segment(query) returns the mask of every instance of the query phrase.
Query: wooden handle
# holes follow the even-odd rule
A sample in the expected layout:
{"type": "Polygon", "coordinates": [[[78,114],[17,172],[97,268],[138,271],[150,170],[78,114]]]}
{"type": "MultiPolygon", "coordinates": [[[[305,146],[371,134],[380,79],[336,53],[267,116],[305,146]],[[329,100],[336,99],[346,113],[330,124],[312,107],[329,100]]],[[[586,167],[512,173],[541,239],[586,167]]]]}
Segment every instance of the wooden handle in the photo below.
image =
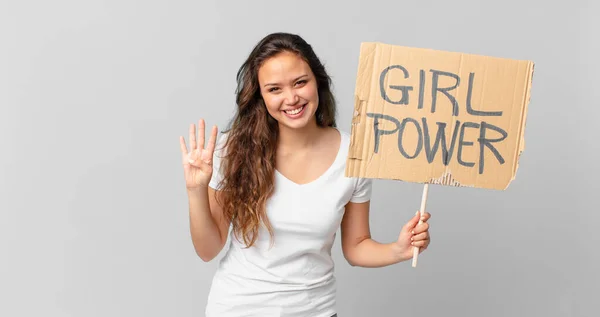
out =
{"type": "MultiPolygon", "coordinates": [[[[418,224],[422,224],[423,223],[421,219],[425,211],[427,198],[428,194],[428,185],[430,184],[425,184],[424,187],[422,196],[421,205],[420,210],[419,208],[420,218],[418,224]]],[[[417,266],[417,262],[419,251],[419,247],[414,247],[413,250],[413,256],[412,267],[416,267],[417,266]]]]}

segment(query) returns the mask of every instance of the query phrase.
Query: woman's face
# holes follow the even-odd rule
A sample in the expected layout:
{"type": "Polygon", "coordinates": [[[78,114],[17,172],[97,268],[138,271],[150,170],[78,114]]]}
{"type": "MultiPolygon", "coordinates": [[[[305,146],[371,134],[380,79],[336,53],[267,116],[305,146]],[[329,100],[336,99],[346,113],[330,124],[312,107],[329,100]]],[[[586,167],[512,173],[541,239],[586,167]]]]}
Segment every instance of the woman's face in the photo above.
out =
{"type": "Polygon", "coordinates": [[[294,129],[302,128],[308,125],[316,123],[315,113],[318,107],[319,101],[316,79],[309,66],[302,58],[293,53],[287,52],[283,52],[265,61],[258,71],[258,79],[262,96],[269,114],[282,125],[294,129]]]}

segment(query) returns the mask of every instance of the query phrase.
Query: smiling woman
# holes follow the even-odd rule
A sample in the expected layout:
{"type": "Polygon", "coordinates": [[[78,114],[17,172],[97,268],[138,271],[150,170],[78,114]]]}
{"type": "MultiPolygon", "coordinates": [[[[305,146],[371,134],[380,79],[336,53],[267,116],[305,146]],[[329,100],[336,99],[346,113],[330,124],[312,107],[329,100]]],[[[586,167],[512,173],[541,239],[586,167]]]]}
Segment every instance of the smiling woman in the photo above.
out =
{"type": "Polygon", "coordinates": [[[216,257],[230,237],[230,246],[220,263],[211,285],[206,311],[206,317],[269,316],[299,317],[304,316],[327,317],[336,316],[336,285],[331,250],[337,230],[341,227],[343,254],[350,264],[367,267],[379,267],[394,264],[412,258],[414,245],[422,252],[429,244],[428,224],[429,214],[425,212],[420,225],[418,213],[404,225],[396,241],[385,244],[372,240],[369,227],[369,212],[372,183],[370,179],[344,177],[346,159],[350,143],[350,135],[335,126],[335,101],[330,88],[330,78],[309,44],[296,34],[276,33],[267,36],[258,43],[238,72],[237,111],[229,129],[217,141],[217,127],[213,126],[208,144],[205,148],[205,121],[200,119],[197,139],[195,125],[189,125],[190,151],[180,137],[186,184],[189,199],[190,229],[196,253],[206,262],[216,257]]]}
{"type": "Polygon", "coordinates": [[[313,74],[309,66],[301,57],[294,53],[284,52],[275,57],[268,60],[263,64],[258,73],[258,77],[264,102],[270,115],[286,128],[297,128],[305,126],[310,123],[316,125],[316,121],[311,119],[317,110],[319,102],[317,85],[313,74]]]}

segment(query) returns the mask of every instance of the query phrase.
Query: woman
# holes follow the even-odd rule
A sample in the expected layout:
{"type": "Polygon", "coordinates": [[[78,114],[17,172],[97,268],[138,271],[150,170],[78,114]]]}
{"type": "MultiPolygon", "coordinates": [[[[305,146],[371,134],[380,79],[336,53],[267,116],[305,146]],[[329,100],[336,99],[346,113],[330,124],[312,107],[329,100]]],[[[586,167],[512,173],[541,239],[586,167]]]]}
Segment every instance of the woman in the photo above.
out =
{"type": "Polygon", "coordinates": [[[184,137],[180,138],[187,191],[189,199],[190,227],[194,248],[203,261],[210,261],[220,253],[229,237],[229,248],[220,263],[213,280],[206,309],[206,317],[253,316],[306,316],[325,317],[336,316],[334,264],[330,255],[337,229],[341,227],[343,255],[352,266],[381,267],[412,259],[413,247],[420,247],[420,253],[429,245],[428,223],[429,214],[425,212],[419,225],[419,212],[402,228],[397,241],[385,244],[372,240],[369,227],[369,209],[372,183],[370,179],[344,177],[346,158],[349,146],[349,134],[335,128],[335,101],[330,88],[330,78],[309,44],[297,35],[277,33],[267,36],[258,43],[238,72],[237,112],[228,131],[217,142],[217,127],[213,126],[209,140],[205,147],[205,121],[199,120],[197,140],[195,124],[189,125],[190,148],[188,152],[184,137]]]}

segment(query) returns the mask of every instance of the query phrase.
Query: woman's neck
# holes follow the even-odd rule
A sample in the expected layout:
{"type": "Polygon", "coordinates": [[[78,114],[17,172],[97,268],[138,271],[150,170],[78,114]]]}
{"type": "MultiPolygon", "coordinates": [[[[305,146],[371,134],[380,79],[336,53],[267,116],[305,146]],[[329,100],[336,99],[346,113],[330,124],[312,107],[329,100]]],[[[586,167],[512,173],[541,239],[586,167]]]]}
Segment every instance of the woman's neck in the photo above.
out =
{"type": "Polygon", "coordinates": [[[304,127],[300,129],[294,129],[281,125],[279,126],[278,147],[277,149],[287,153],[305,150],[312,147],[317,141],[319,135],[324,131],[316,123],[316,121],[312,121],[304,127]]]}

